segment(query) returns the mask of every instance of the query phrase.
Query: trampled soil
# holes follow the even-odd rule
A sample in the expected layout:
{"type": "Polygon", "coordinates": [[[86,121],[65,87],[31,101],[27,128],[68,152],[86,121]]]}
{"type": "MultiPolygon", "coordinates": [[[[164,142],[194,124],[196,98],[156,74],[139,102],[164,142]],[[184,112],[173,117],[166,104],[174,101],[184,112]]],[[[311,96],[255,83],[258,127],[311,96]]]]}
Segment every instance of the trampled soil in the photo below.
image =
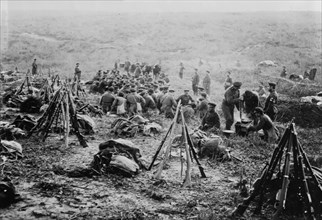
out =
{"type": "MultiPolygon", "coordinates": [[[[251,183],[257,178],[266,161],[268,161],[273,148],[257,141],[257,145],[250,144],[250,140],[256,144],[254,137],[245,138],[233,137],[225,142],[232,151],[232,155],[242,160],[242,162],[236,159],[226,162],[219,162],[214,160],[202,159],[201,163],[208,178],[200,178],[198,167],[193,162],[192,177],[192,187],[183,188],[182,184],[185,173],[180,177],[181,166],[177,148],[173,148],[172,157],[162,173],[162,180],[157,180],[153,178],[155,167],[150,171],[144,171],[132,178],[127,178],[113,174],[101,176],[74,178],[68,177],[63,171],[60,176],[59,170],[73,170],[77,168],[86,168],[92,160],[94,154],[98,152],[98,144],[111,138],[109,131],[110,124],[115,118],[95,118],[99,132],[93,136],[87,136],[89,148],[81,148],[75,136],[70,136],[68,149],[64,144],[63,140],[57,135],[52,134],[44,143],[35,138],[18,141],[24,145],[24,159],[8,163],[4,169],[4,173],[9,175],[12,179],[23,200],[0,211],[2,219],[143,219],[226,219],[242,199],[236,186],[240,179],[242,169],[244,170],[243,177],[251,183]]],[[[149,163],[164,135],[170,121],[164,121],[164,133],[154,137],[139,136],[129,139],[141,149],[141,153],[149,163]]],[[[271,208],[267,207],[263,215],[254,217],[253,219],[270,219],[271,208]]],[[[248,220],[252,212],[248,211],[245,215],[248,220]]]]}

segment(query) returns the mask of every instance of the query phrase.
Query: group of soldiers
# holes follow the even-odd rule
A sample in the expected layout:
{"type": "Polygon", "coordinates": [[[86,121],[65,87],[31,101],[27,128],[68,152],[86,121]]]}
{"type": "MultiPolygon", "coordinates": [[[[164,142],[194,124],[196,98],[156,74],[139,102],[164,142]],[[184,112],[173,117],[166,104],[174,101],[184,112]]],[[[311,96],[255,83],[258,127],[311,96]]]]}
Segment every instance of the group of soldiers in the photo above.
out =
{"type": "MultiPolygon", "coordinates": [[[[192,78],[192,89],[194,96],[199,98],[195,101],[190,94],[188,89],[184,90],[182,95],[176,98],[174,96],[175,90],[168,86],[169,80],[164,73],[161,73],[161,66],[157,64],[153,66],[138,63],[132,64],[127,60],[123,65],[115,61],[114,70],[103,72],[99,70],[91,82],[90,92],[102,94],[99,103],[104,113],[114,113],[120,116],[140,114],[144,113],[153,114],[164,114],[166,118],[173,118],[175,110],[179,101],[187,121],[191,118],[195,116],[201,120],[200,129],[206,131],[214,131],[220,129],[220,118],[218,114],[215,110],[216,104],[209,100],[211,82],[209,70],[202,81],[203,87],[199,87],[200,79],[197,67],[192,78]],[[122,66],[123,71],[122,72],[120,66],[122,66]]],[[[230,71],[227,75],[224,85],[225,92],[222,104],[222,111],[225,121],[225,130],[230,130],[234,122],[234,108],[240,111],[244,110],[254,122],[254,126],[249,127],[249,131],[256,131],[263,129],[267,141],[272,142],[277,139],[277,132],[273,122],[275,119],[277,111],[276,104],[277,102],[276,83],[269,83],[269,95],[265,96],[266,92],[262,84],[256,92],[247,90],[244,94],[240,95],[241,82],[233,82],[230,71]],[[265,97],[264,107],[261,106],[260,97],[265,97]]],[[[80,81],[81,77],[81,71],[78,63],[76,63],[74,77],[74,81],[80,81]]],[[[179,76],[182,79],[184,68],[183,63],[180,63],[179,76]]],[[[36,58],[33,64],[33,75],[37,72],[36,58]]]]}
{"type": "MultiPolygon", "coordinates": [[[[208,95],[210,95],[211,80],[210,75],[210,71],[208,70],[207,69],[206,74],[202,82],[202,86],[199,86],[200,82],[200,77],[198,72],[198,68],[194,68],[194,74],[192,78],[192,88],[193,94],[197,96],[199,91],[199,89],[204,89],[205,93],[208,95]]],[[[179,78],[182,79],[183,77],[185,68],[182,62],[180,63],[179,72],[179,78]]]]}

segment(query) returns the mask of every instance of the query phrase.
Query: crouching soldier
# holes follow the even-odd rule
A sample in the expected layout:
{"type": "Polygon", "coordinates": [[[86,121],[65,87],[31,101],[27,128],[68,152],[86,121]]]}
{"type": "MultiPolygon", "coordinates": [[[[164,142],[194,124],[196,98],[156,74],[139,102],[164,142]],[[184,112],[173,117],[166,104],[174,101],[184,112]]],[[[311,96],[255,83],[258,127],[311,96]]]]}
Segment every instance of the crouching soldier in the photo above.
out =
{"type": "Polygon", "coordinates": [[[112,105],[111,109],[113,109],[113,111],[116,107],[116,114],[120,116],[124,116],[126,112],[125,107],[126,99],[124,97],[124,93],[120,92],[119,92],[117,97],[115,99],[112,105]]]}
{"type": "Polygon", "coordinates": [[[255,116],[257,117],[258,121],[259,122],[255,125],[248,128],[248,131],[258,131],[262,129],[264,133],[264,140],[268,142],[269,143],[275,143],[278,139],[279,133],[277,129],[274,125],[272,121],[268,115],[266,115],[261,107],[256,107],[254,113],[255,111],[255,116]]]}
{"type": "Polygon", "coordinates": [[[215,131],[219,129],[220,129],[220,119],[218,114],[215,110],[216,104],[211,102],[209,102],[208,105],[208,110],[204,117],[203,117],[200,128],[202,131],[206,131],[210,132],[215,131]]]}

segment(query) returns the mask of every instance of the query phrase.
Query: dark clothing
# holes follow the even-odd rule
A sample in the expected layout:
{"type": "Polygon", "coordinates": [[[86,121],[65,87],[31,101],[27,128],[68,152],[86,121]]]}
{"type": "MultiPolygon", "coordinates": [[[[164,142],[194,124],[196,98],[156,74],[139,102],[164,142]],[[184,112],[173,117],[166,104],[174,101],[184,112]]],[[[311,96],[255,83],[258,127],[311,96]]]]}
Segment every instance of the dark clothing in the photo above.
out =
{"type": "Polygon", "coordinates": [[[143,109],[143,112],[149,111],[147,110],[150,109],[154,110],[156,107],[156,105],[152,97],[151,96],[146,94],[146,95],[143,96],[143,97],[145,100],[145,104],[144,108],[142,105],[143,109]]]}
{"type": "Polygon", "coordinates": [[[240,94],[239,89],[237,89],[233,86],[232,86],[226,90],[224,97],[225,97],[222,103],[222,108],[223,112],[226,122],[226,130],[230,130],[232,125],[234,121],[234,109],[235,105],[236,107],[239,111],[239,100],[240,94]]]}
{"type": "Polygon", "coordinates": [[[183,77],[183,72],[185,68],[182,66],[181,65],[179,72],[179,76],[181,80],[183,77]]]}
{"type": "Polygon", "coordinates": [[[267,98],[265,102],[264,113],[268,115],[271,119],[273,121],[275,120],[276,112],[277,114],[277,109],[275,105],[277,104],[277,94],[274,90],[274,92],[271,92],[267,98]]]}
{"type": "Polygon", "coordinates": [[[100,104],[102,107],[104,113],[108,113],[106,112],[111,111],[111,107],[115,99],[114,95],[110,92],[107,92],[103,94],[101,99],[100,104]]]}
{"type": "Polygon", "coordinates": [[[198,73],[197,73],[193,76],[192,83],[192,89],[194,93],[194,95],[198,95],[198,87],[200,80],[198,73]]]}
{"type": "Polygon", "coordinates": [[[75,76],[75,79],[78,81],[80,81],[81,75],[81,69],[80,71],[79,67],[76,66],[75,69],[75,74],[74,72],[75,76]]]}
{"type": "Polygon", "coordinates": [[[259,98],[257,94],[252,92],[248,90],[247,89],[243,95],[244,99],[243,99],[245,107],[245,112],[248,114],[252,113],[255,109],[255,108],[260,106],[259,98]]]}
{"type": "Polygon", "coordinates": [[[215,128],[220,129],[220,119],[218,113],[213,109],[211,110],[209,110],[203,118],[202,121],[201,126],[201,130],[206,131],[215,128]]]}
{"type": "Polygon", "coordinates": [[[199,114],[200,119],[203,119],[206,114],[208,110],[208,100],[205,99],[201,101],[197,108],[197,110],[199,114]]]}
{"type": "Polygon", "coordinates": [[[286,77],[287,73],[285,69],[283,69],[280,75],[282,77],[286,77]]]}
{"type": "Polygon", "coordinates": [[[179,102],[180,99],[181,101],[181,105],[188,105],[190,100],[191,103],[195,102],[194,101],[190,95],[182,94],[184,95],[179,96],[176,101],[179,102]]]}
{"type": "Polygon", "coordinates": [[[32,65],[32,75],[36,75],[37,73],[37,66],[36,62],[33,62],[32,65]]]}
{"type": "Polygon", "coordinates": [[[277,130],[269,116],[265,114],[261,115],[256,126],[252,126],[247,130],[252,131],[258,131],[262,129],[264,133],[264,140],[269,142],[270,143],[275,142],[278,138],[278,130],[277,130]]]}
{"type": "Polygon", "coordinates": [[[125,61],[124,66],[124,70],[127,72],[129,72],[131,64],[129,61],[125,61]]]}
{"type": "Polygon", "coordinates": [[[173,118],[174,116],[174,114],[173,109],[176,108],[177,104],[175,100],[171,95],[167,94],[162,97],[162,103],[161,101],[162,106],[161,107],[161,111],[165,113],[166,118],[173,118]]]}

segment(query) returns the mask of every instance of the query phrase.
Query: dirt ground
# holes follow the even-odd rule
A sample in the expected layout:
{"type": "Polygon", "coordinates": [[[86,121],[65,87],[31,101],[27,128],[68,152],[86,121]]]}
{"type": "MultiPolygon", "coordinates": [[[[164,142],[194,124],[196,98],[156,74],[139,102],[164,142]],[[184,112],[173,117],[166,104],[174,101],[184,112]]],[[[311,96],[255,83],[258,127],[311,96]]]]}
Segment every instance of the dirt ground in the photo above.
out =
{"type": "MultiPolygon", "coordinates": [[[[96,119],[98,133],[92,136],[86,136],[90,147],[82,149],[75,136],[70,136],[68,148],[64,145],[64,141],[57,135],[51,135],[45,143],[41,142],[35,137],[25,140],[20,140],[24,148],[24,159],[8,163],[4,169],[4,173],[10,176],[23,200],[5,209],[0,210],[1,219],[143,219],[227,219],[238,204],[242,199],[236,186],[240,179],[240,175],[243,169],[243,176],[250,184],[257,178],[265,162],[269,160],[270,154],[273,150],[273,146],[268,146],[257,140],[257,145],[254,137],[245,138],[235,137],[225,140],[226,145],[232,150],[232,154],[243,161],[234,160],[222,163],[214,160],[202,159],[201,163],[208,178],[201,178],[197,165],[193,162],[192,177],[192,186],[186,188],[182,187],[184,175],[180,176],[181,164],[175,147],[172,151],[172,157],[162,173],[162,180],[153,179],[154,168],[150,171],[143,171],[133,178],[125,178],[121,176],[110,174],[103,176],[72,178],[64,174],[59,176],[59,170],[72,170],[76,168],[86,168],[92,160],[94,154],[98,152],[98,144],[113,137],[109,134],[110,124],[115,118],[105,116],[96,119]]],[[[141,149],[141,153],[149,163],[166,131],[170,121],[163,121],[164,131],[156,137],[149,137],[140,135],[130,140],[141,149]]],[[[247,211],[244,219],[269,219],[272,210],[268,207],[264,209],[264,214],[259,216],[252,216],[252,212],[247,211]]]]}

